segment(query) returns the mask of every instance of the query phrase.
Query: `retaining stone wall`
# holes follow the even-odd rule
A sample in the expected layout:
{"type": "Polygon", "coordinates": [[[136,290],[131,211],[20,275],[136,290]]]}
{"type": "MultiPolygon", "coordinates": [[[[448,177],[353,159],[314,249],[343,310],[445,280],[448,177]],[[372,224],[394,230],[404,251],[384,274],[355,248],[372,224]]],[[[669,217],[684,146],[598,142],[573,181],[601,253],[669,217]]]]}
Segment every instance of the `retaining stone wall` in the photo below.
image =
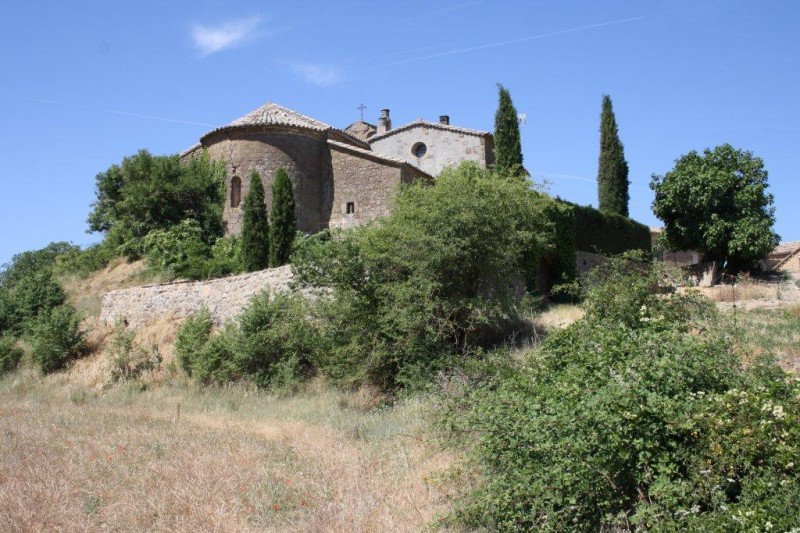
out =
{"type": "Polygon", "coordinates": [[[268,288],[272,293],[290,291],[289,284],[293,277],[290,265],[236,276],[205,281],[189,282],[179,282],[111,291],[103,296],[100,320],[102,324],[113,324],[119,319],[124,319],[130,327],[140,326],[162,316],[169,316],[175,319],[181,319],[198,311],[203,307],[207,307],[216,323],[220,324],[239,315],[252,297],[268,288]]]}

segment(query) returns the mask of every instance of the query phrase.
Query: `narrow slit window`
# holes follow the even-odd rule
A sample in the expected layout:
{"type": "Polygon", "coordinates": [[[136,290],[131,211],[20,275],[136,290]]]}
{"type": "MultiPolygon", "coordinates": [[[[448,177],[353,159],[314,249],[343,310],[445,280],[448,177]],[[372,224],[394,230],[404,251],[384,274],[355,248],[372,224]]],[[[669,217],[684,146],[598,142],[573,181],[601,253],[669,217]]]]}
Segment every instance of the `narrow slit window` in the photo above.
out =
{"type": "Polygon", "coordinates": [[[241,180],[238,176],[234,176],[231,181],[230,202],[230,206],[233,208],[238,207],[241,201],[241,180]]]}
{"type": "Polygon", "coordinates": [[[346,214],[354,214],[355,212],[355,206],[354,202],[347,202],[346,207],[346,214]]]}

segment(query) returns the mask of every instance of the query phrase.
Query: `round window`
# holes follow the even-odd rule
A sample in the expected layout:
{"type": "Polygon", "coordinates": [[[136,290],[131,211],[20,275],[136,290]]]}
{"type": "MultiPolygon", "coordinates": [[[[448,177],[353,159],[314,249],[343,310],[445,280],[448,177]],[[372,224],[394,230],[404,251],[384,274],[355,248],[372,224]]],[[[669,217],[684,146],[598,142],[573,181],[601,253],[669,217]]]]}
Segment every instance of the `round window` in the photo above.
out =
{"type": "Polygon", "coordinates": [[[425,144],[420,142],[418,143],[417,143],[413,146],[412,151],[413,155],[418,158],[422,158],[426,154],[427,150],[427,148],[425,144]]]}

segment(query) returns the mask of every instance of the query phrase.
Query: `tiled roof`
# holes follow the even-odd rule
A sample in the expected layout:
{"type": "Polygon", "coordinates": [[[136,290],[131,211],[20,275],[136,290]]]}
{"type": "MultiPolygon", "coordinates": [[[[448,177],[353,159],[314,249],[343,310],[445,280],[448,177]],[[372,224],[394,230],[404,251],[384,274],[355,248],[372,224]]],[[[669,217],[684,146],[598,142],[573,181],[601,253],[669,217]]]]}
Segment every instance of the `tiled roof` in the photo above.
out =
{"type": "Polygon", "coordinates": [[[213,133],[225,130],[242,127],[276,125],[303,128],[321,132],[333,130],[360,144],[365,145],[363,140],[359,139],[348,133],[324,123],[274,103],[270,102],[223,126],[215,129],[205,134],[203,138],[213,133]]]}
{"type": "Polygon", "coordinates": [[[229,123],[226,127],[265,125],[282,125],[299,127],[321,131],[325,131],[333,128],[331,126],[281,106],[270,102],[229,123]]]}
{"type": "Polygon", "coordinates": [[[358,153],[376,159],[381,160],[398,165],[407,165],[416,169],[424,174],[429,175],[429,174],[418,167],[405,160],[358,147],[329,139],[327,142],[332,146],[358,153]]]}
{"type": "Polygon", "coordinates": [[[440,129],[457,133],[461,133],[470,135],[481,136],[489,135],[491,133],[488,132],[444,124],[437,122],[433,122],[422,119],[417,120],[390,130],[386,132],[372,136],[366,141],[370,144],[377,140],[379,140],[405,130],[420,126],[430,127],[436,129],[440,129]]]}
{"type": "Polygon", "coordinates": [[[800,241],[791,241],[787,242],[781,243],[774,249],[770,255],[778,255],[782,256],[785,255],[790,255],[794,253],[800,249],[800,241]]]}
{"type": "Polygon", "coordinates": [[[196,143],[190,147],[179,153],[179,157],[182,157],[198,149],[202,146],[200,142],[196,143]]]}

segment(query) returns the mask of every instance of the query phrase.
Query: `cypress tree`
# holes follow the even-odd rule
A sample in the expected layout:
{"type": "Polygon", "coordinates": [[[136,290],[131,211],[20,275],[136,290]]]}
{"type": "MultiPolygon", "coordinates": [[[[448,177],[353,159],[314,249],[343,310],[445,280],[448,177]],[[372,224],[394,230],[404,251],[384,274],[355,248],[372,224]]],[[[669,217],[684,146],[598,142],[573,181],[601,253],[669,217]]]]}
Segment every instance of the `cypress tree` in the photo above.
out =
{"type": "Polygon", "coordinates": [[[243,204],[243,222],[241,238],[241,256],[244,269],[248,272],[264,269],[268,266],[269,252],[269,226],[264,198],[264,190],[259,173],[254,170],[250,177],[250,187],[243,204]]]}
{"type": "Polygon", "coordinates": [[[624,148],[619,138],[617,124],[609,95],[603,95],[600,129],[600,149],[598,171],[598,206],[601,211],[627,216],[629,212],[628,208],[629,194],[628,165],[624,157],[624,148]]]}
{"type": "Polygon", "coordinates": [[[272,188],[272,197],[270,235],[270,253],[269,262],[271,267],[280,266],[288,262],[296,230],[295,215],[295,204],[292,189],[292,184],[287,171],[283,168],[279,168],[276,173],[272,188]]]}
{"type": "Polygon", "coordinates": [[[517,176],[522,176],[525,172],[521,164],[523,160],[517,112],[512,102],[509,91],[498,83],[499,97],[499,102],[495,117],[495,130],[494,134],[495,150],[495,169],[501,173],[507,173],[517,176]]]}

